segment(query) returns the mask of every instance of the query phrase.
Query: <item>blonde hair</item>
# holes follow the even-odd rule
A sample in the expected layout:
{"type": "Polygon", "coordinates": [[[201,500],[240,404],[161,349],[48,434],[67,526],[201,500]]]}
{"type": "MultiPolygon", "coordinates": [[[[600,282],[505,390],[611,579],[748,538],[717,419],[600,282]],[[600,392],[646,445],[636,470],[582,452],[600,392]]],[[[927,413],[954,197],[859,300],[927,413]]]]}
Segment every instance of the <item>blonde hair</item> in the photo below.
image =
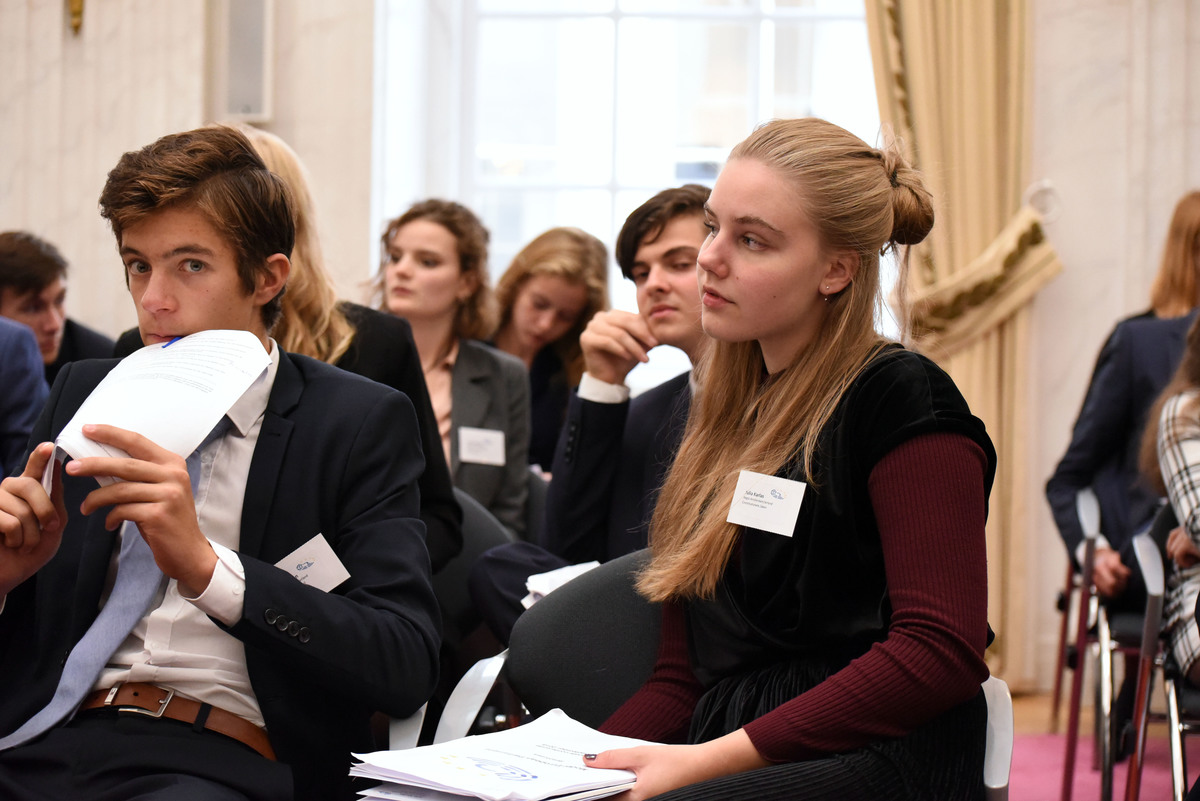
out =
{"type": "Polygon", "coordinates": [[[386,299],[382,295],[391,242],[403,226],[418,220],[427,220],[443,227],[455,238],[460,274],[472,277],[474,286],[472,292],[457,305],[452,326],[453,335],[459,339],[484,339],[492,333],[496,316],[494,299],[487,269],[489,232],[474,212],[457,202],[438,199],[427,199],[413,205],[401,215],[389,221],[381,237],[381,268],[374,283],[379,299],[379,309],[387,311],[386,299]]]}
{"type": "Polygon", "coordinates": [[[582,374],[583,366],[579,337],[592,316],[608,307],[607,282],[607,249],[599,239],[578,228],[560,227],[547,230],[528,243],[513,259],[509,267],[498,281],[495,293],[501,314],[494,333],[498,333],[510,323],[514,305],[521,289],[529,279],[538,276],[550,276],[560,278],[571,284],[585,287],[586,303],[575,324],[557,341],[551,344],[565,367],[569,383],[577,384],[582,374]]]}
{"type": "Polygon", "coordinates": [[[733,150],[729,158],[762,162],[797,191],[801,209],[817,230],[822,250],[851,250],[860,261],[849,286],[829,298],[826,319],[812,343],[787,367],[763,381],[763,357],[758,342],[714,342],[697,367],[698,392],[677,457],[667,477],[650,524],[651,562],[639,578],[638,589],[651,600],[712,596],[736,544],[738,527],[725,521],[740,469],[773,475],[799,460],[810,483],[820,482],[818,437],[850,385],[886,343],[874,330],[875,314],[880,305],[879,254],[885,248],[918,243],[933,226],[932,201],[919,176],[896,152],[875,150],[844,129],[816,118],[767,122],[733,150]]]}
{"type": "Polygon", "coordinates": [[[1200,302],[1200,285],[1197,274],[1200,269],[1196,252],[1200,244],[1200,191],[1193,191],[1183,196],[1176,205],[1170,225],[1160,267],[1151,288],[1151,305],[1156,316],[1163,318],[1178,317],[1186,314],[1200,302]]]}
{"type": "Polygon", "coordinates": [[[283,180],[290,189],[293,197],[296,234],[286,292],[282,299],[282,315],[272,331],[273,337],[284,350],[312,357],[333,364],[348,350],[356,332],[341,309],[335,288],[326,268],[316,227],[315,208],[306,171],[297,154],[277,135],[246,125],[237,125],[238,129],[247,137],[269,170],[283,180]]]}

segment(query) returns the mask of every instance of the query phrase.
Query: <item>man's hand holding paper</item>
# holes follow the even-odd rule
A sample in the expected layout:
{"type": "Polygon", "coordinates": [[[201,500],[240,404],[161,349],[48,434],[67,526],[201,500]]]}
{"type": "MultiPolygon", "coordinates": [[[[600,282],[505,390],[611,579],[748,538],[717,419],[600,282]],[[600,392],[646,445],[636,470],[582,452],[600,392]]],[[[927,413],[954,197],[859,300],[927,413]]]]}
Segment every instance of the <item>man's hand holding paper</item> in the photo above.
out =
{"type": "Polygon", "coordinates": [[[120,480],[103,484],[84,499],[80,512],[87,515],[105,507],[111,507],[105,519],[106,529],[115,530],[125,521],[135,522],[153,553],[159,569],[166,575],[177,580],[184,595],[196,598],[208,585],[218,559],[211,545],[199,528],[186,460],[139,434],[112,426],[87,424],[82,429],[84,435],[101,445],[130,454],[126,457],[95,456],[69,461],[64,468],[72,476],[108,477],[120,480]]]}
{"type": "Polygon", "coordinates": [[[247,331],[209,330],[163,345],[150,345],[124,359],[100,383],[61,432],[53,446],[44,443],[33,450],[22,476],[6,479],[0,487],[0,532],[4,539],[4,561],[0,568],[0,594],[5,594],[32,575],[54,555],[66,520],[56,467],[64,455],[72,457],[65,468],[71,476],[93,476],[101,486],[87,495],[79,511],[85,515],[110,505],[105,527],[113,531],[126,520],[136,523],[164,574],[179,581],[182,592],[194,598],[207,587],[218,557],[199,528],[185,457],[197,448],[234,403],[264,373],[271,360],[258,338],[247,331]]]}

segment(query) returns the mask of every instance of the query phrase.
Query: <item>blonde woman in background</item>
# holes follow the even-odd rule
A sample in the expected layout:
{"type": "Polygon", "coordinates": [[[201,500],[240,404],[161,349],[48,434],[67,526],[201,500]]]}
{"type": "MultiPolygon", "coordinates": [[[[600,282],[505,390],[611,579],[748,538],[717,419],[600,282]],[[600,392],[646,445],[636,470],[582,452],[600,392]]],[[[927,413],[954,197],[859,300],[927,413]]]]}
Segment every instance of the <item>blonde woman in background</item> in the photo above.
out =
{"type": "Polygon", "coordinates": [[[495,313],[487,269],[488,232],[473,212],[456,202],[432,198],[418,203],[388,223],[382,238],[382,265],[379,277],[383,308],[410,321],[438,424],[439,441],[450,465],[454,484],[480,502],[515,535],[521,538],[526,530],[525,508],[528,491],[529,387],[525,366],[515,358],[480,341],[492,330],[495,313]]]}
{"type": "MultiPolygon", "coordinates": [[[[462,549],[461,511],[454,497],[446,460],[437,444],[435,419],[408,323],[359,304],[339,300],[325,263],[317,227],[315,206],[306,169],[295,151],[278,136],[250,126],[238,125],[270,170],[284,180],[292,194],[296,213],[296,235],[287,287],[282,299],[282,316],[270,334],[284,350],[320,360],[394,388],[408,395],[417,410],[426,465],[419,482],[421,515],[427,530],[427,544],[435,573],[462,549]]],[[[136,328],[123,334],[115,351],[120,357],[142,346],[136,328]]]]}
{"type": "Polygon", "coordinates": [[[519,358],[529,370],[532,425],[529,449],[529,462],[548,469],[552,463],[559,432],[562,426],[570,390],[578,384],[584,366],[578,338],[592,315],[608,307],[607,278],[607,250],[599,239],[577,228],[561,227],[548,230],[527,244],[515,257],[497,284],[496,296],[500,311],[493,342],[498,348],[519,358]]]}

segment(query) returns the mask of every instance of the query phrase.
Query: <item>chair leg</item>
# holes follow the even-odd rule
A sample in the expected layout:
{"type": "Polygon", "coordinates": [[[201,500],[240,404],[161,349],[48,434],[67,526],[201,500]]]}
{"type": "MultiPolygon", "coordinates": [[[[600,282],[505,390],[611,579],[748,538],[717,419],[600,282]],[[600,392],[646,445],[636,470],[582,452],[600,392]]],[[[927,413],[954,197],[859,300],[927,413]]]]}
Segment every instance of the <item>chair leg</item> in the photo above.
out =
{"type": "Polygon", "coordinates": [[[1072,676],[1070,689],[1066,743],[1060,801],[1071,801],[1072,796],[1079,726],[1081,700],[1086,660],[1085,648],[1091,600],[1088,595],[1081,591],[1076,630],[1077,656],[1075,669],[1072,676]]]}
{"type": "Polygon", "coordinates": [[[1114,724],[1113,717],[1114,657],[1117,648],[1111,637],[1111,633],[1106,612],[1102,607],[1099,614],[1097,627],[1099,645],[1097,687],[1098,706],[1096,710],[1096,743],[1101,774],[1101,801],[1112,801],[1113,793],[1113,770],[1115,761],[1113,737],[1114,724]]]}
{"type": "Polygon", "coordinates": [[[1175,680],[1164,676],[1164,691],[1166,695],[1168,730],[1172,774],[1173,796],[1174,801],[1183,801],[1188,790],[1186,775],[1186,756],[1184,750],[1183,731],[1175,680]]]}
{"type": "Polygon", "coordinates": [[[1135,729],[1135,746],[1129,762],[1125,797],[1126,801],[1139,801],[1142,772],[1148,724],[1151,687],[1154,671],[1156,667],[1156,659],[1143,655],[1139,660],[1133,720],[1135,729]]]}
{"type": "MultiPolygon", "coordinates": [[[[1058,732],[1060,706],[1063,681],[1063,673],[1067,666],[1067,654],[1071,644],[1069,638],[1072,602],[1075,586],[1075,574],[1073,564],[1068,559],[1066,578],[1063,591],[1059,594],[1059,603],[1060,607],[1059,644],[1052,699],[1050,727],[1050,732],[1058,732]]],[[[1080,658],[1077,647],[1076,661],[1080,658]]]]}

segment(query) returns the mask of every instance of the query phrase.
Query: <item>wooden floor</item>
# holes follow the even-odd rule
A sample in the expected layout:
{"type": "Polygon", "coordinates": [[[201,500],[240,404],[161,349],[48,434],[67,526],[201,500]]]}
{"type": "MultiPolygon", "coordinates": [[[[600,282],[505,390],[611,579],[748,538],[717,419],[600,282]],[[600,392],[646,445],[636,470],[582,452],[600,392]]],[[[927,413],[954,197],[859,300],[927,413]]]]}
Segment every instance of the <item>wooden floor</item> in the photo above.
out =
{"type": "MultiPolygon", "coordinates": [[[[1052,732],[1051,725],[1052,694],[1047,693],[1013,695],[1014,734],[1042,734],[1052,732]]],[[[1091,698],[1085,698],[1081,706],[1080,731],[1086,733],[1091,731],[1092,719],[1091,698]]],[[[1148,736],[1166,736],[1166,723],[1152,717],[1148,729],[1148,736]]],[[[1151,713],[1162,713],[1162,694],[1157,683],[1151,698],[1151,713]]],[[[1058,731],[1065,732],[1067,725],[1067,705],[1065,697],[1060,703],[1058,731]]]]}
{"type": "MultiPolygon", "coordinates": [[[[1014,731],[1017,734],[1039,734],[1051,732],[1051,693],[1039,694],[1013,695],[1014,731]]],[[[1087,732],[1091,722],[1091,711],[1089,703],[1081,706],[1081,729],[1087,732]]],[[[1060,705],[1059,716],[1059,730],[1065,729],[1067,714],[1065,699],[1060,705]]]]}

